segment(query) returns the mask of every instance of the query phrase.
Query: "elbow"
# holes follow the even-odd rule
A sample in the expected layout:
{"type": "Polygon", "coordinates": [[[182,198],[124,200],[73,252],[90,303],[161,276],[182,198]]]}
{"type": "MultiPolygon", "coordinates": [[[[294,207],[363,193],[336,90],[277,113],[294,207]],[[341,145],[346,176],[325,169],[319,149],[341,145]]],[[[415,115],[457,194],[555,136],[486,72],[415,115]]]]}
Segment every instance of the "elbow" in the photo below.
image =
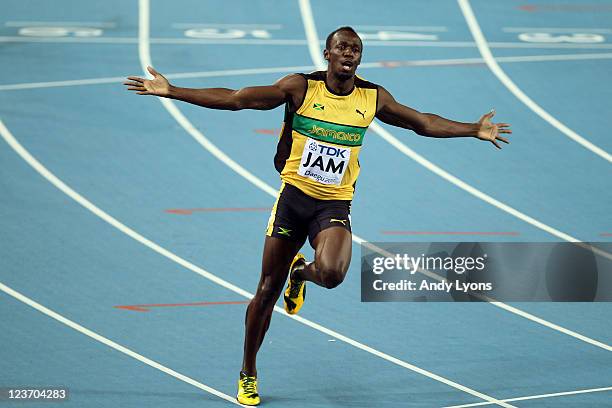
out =
{"type": "Polygon", "coordinates": [[[227,107],[228,110],[235,111],[241,110],[246,108],[245,104],[244,103],[238,95],[236,95],[236,91],[235,91],[230,100],[230,102],[227,107]]]}
{"type": "Polygon", "coordinates": [[[440,137],[439,132],[440,129],[436,126],[436,121],[437,115],[431,114],[425,114],[425,119],[416,127],[414,131],[418,134],[422,136],[431,137],[440,137]]]}

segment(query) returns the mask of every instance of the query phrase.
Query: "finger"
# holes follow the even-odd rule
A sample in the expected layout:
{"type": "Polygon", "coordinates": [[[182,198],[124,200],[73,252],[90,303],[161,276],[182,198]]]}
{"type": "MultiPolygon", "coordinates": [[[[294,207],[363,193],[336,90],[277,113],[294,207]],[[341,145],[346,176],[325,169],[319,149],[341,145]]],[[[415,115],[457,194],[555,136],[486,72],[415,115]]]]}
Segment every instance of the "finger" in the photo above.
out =
{"type": "Polygon", "coordinates": [[[159,74],[153,67],[149,66],[147,66],[147,68],[148,72],[152,74],[155,77],[159,75],[159,74]]]}
{"type": "Polygon", "coordinates": [[[500,145],[494,140],[490,141],[499,149],[501,149],[500,145]]]}
{"type": "Polygon", "coordinates": [[[141,83],[145,81],[145,79],[139,77],[135,77],[132,76],[128,77],[127,78],[127,79],[132,81],[141,82],[141,83]]]}
{"type": "Polygon", "coordinates": [[[497,126],[500,127],[506,128],[511,126],[510,124],[506,123],[496,123],[497,126]]]}
{"type": "Polygon", "coordinates": [[[490,121],[490,120],[495,114],[495,109],[490,109],[492,110],[482,116],[479,121],[480,122],[490,121]]]}
{"type": "Polygon", "coordinates": [[[137,94],[142,95],[149,95],[151,94],[147,91],[142,91],[140,92],[136,92],[137,94]]]}
{"type": "Polygon", "coordinates": [[[124,82],[123,84],[127,86],[143,86],[143,84],[142,83],[134,82],[124,82]]]}
{"type": "Polygon", "coordinates": [[[513,133],[512,130],[508,129],[501,129],[497,132],[502,133],[510,134],[513,133]]]}
{"type": "Polygon", "coordinates": [[[501,141],[507,144],[509,144],[509,143],[508,139],[500,136],[499,135],[496,139],[501,141]]]}
{"type": "Polygon", "coordinates": [[[134,91],[143,91],[146,89],[142,87],[128,87],[127,90],[134,91]]]}

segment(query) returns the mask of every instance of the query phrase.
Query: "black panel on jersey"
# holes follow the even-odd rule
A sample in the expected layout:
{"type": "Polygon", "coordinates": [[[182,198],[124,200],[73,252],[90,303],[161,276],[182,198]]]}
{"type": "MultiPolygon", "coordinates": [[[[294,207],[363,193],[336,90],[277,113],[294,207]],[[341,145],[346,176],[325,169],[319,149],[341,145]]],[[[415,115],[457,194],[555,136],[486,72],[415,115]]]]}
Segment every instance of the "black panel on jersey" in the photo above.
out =
{"type": "Polygon", "coordinates": [[[276,153],[274,157],[274,164],[277,171],[281,173],[291,152],[293,138],[292,135],[293,112],[290,111],[288,102],[285,106],[285,112],[283,129],[281,134],[279,140],[276,153]]]}

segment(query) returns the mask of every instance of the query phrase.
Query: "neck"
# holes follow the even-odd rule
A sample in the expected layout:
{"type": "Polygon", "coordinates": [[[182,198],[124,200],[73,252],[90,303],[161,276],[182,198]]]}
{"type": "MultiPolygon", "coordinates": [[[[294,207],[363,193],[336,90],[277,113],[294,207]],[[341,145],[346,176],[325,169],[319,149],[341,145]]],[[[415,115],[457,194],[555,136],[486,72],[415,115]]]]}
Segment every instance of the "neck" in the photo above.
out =
{"type": "Polygon", "coordinates": [[[326,75],[326,79],[325,81],[327,86],[333,93],[341,95],[347,95],[353,90],[354,86],[355,79],[353,75],[345,78],[334,75],[328,68],[326,75]]]}

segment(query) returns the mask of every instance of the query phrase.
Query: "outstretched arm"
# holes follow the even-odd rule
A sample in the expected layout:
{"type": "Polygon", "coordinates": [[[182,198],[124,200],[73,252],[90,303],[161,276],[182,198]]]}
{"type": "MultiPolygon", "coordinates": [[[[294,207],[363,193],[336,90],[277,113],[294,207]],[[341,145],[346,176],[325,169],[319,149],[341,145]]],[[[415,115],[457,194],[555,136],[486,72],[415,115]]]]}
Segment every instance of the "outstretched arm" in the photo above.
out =
{"type": "Polygon", "coordinates": [[[379,102],[376,117],[385,123],[403,128],[412,130],[420,135],[439,138],[458,137],[473,137],[493,143],[497,148],[501,148],[497,140],[508,143],[507,139],[498,134],[502,133],[512,133],[509,123],[492,123],[491,119],[495,114],[494,110],[482,116],[477,123],[467,123],[452,121],[431,113],[422,113],[398,103],[386,89],[379,87],[379,102]]]}
{"type": "Polygon", "coordinates": [[[147,67],[148,71],[153,75],[153,79],[148,79],[137,77],[128,77],[129,82],[125,82],[127,89],[141,95],[152,95],[180,100],[208,108],[227,110],[255,109],[260,110],[267,110],[275,108],[288,101],[295,106],[299,106],[298,98],[303,95],[304,79],[298,75],[289,75],[281,79],[274,84],[269,86],[246,87],[239,90],[223,88],[212,88],[198,89],[177,87],[170,84],[166,78],[151,67],[147,67]]]}

